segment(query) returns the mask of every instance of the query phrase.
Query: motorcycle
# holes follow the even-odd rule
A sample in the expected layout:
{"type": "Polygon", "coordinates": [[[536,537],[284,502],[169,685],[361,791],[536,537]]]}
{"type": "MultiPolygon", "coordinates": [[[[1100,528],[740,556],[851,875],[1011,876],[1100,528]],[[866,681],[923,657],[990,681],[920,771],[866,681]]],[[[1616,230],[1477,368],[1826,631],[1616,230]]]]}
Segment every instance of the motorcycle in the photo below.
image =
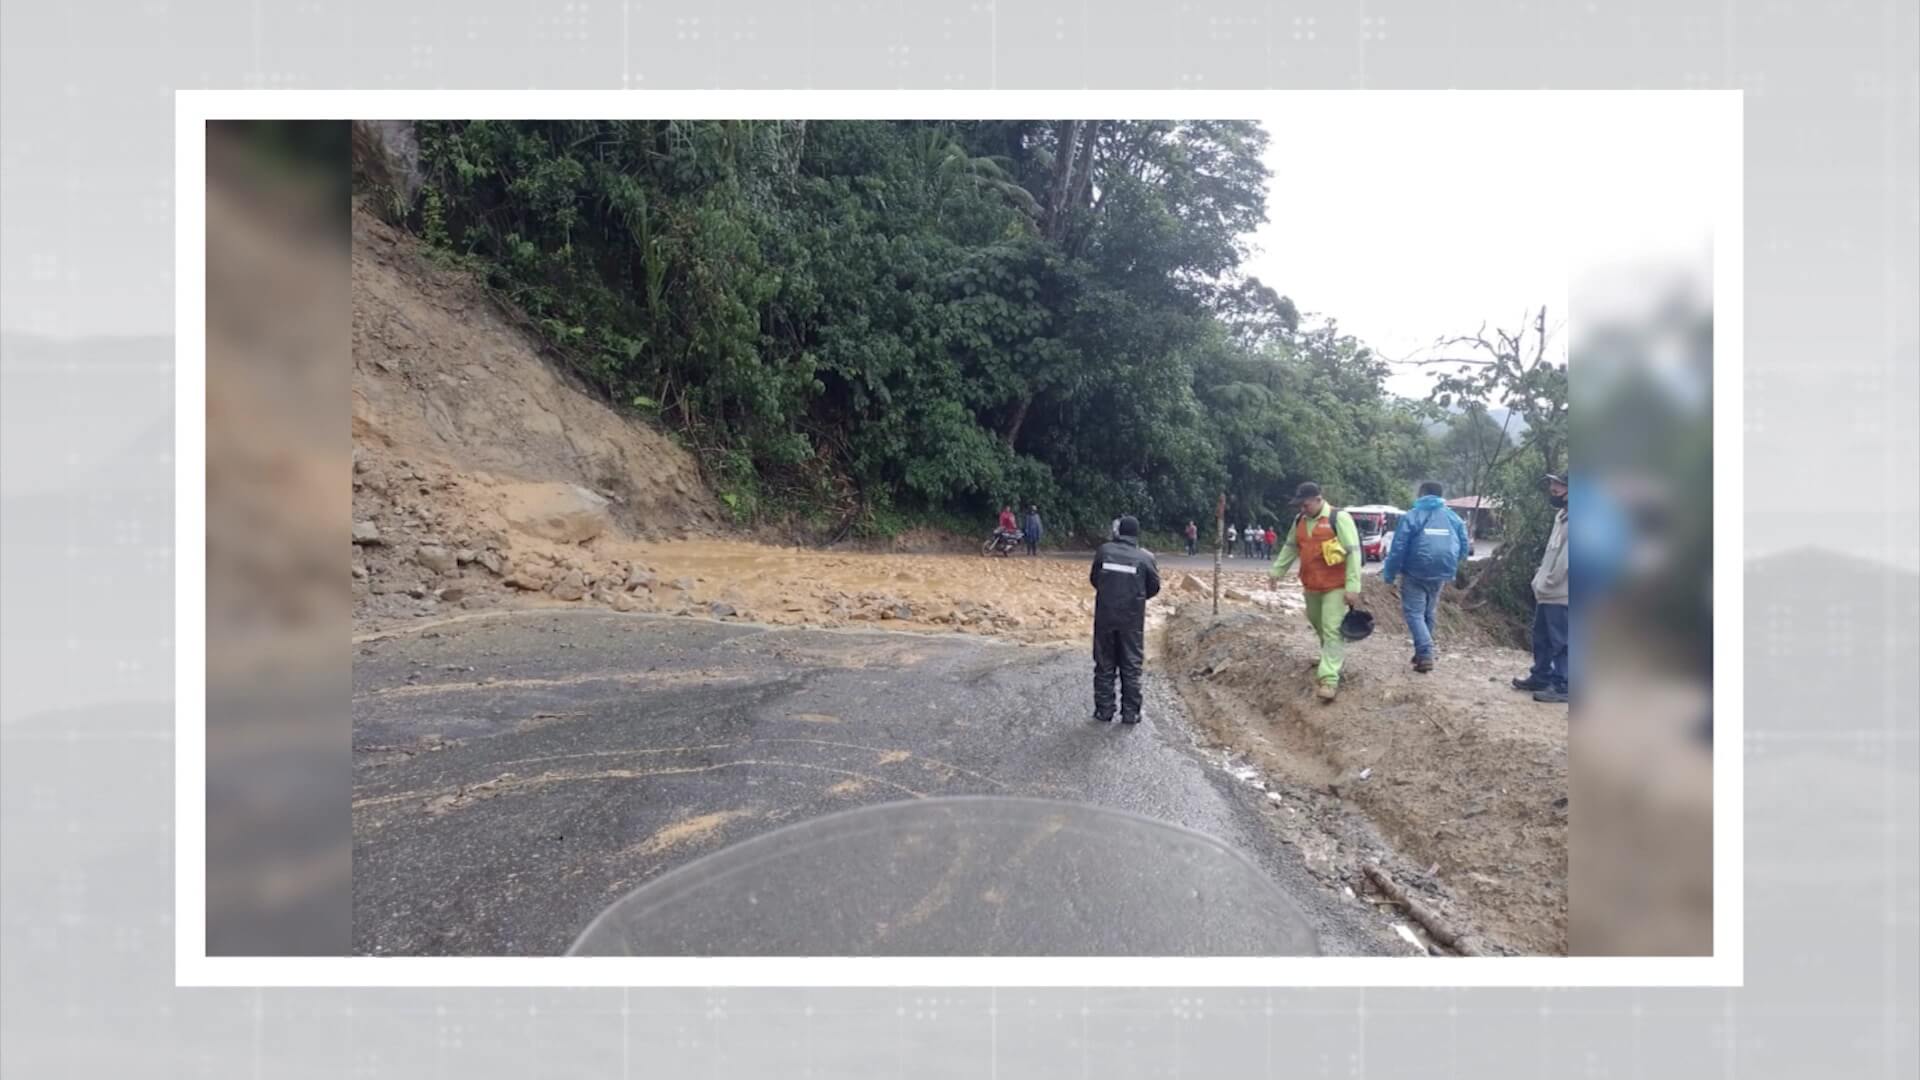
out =
{"type": "Polygon", "coordinates": [[[1249,859],[1214,838],[1171,824],[1101,807],[1037,799],[966,796],[896,802],[843,811],[776,829],[673,869],[619,899],[589,925],[568,952],[577,956],[1319,956],[1318,939],[1302,908],[1249,859]]]}
{"type": "Polygon", "coordinates": [[[1007,557],[1014,553],[1019,547],[1023,539],[1020,533],[997,530],[983,545],[982,553],[984,557],[1007,557]]]}

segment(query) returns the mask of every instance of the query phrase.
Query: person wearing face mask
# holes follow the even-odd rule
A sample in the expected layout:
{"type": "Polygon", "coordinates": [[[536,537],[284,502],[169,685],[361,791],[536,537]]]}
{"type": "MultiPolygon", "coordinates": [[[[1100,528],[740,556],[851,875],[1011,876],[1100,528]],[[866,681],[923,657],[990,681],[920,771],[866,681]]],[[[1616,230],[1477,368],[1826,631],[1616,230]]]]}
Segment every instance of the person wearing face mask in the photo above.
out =
{"type": "Polygon", "coordinates": [[[1531,691],[1536,702],[1560,704],[1569,702],[1569,609],[1568,484],[1565,476],[1549,474],[1543,478],[1547,495],[1556,512],[1552,529],[1531,586],[1536,600],[1532,630],[1533,668],[1526,676],[1511,681],[1516,690],[1531,691]]]}

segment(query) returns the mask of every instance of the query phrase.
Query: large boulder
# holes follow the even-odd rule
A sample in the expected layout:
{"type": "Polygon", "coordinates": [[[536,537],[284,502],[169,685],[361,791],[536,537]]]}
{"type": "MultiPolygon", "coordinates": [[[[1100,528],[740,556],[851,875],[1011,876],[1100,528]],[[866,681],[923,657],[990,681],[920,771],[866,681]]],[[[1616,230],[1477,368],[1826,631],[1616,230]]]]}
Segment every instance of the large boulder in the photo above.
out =
{"type": "Polygon", "coordinates": [[[552,574],[538,565],[528,564],[514,567],[511,573],[504,578],[504,583],[510,587],[525,591],[544,591],[552,581],[552,574]]]}
{"type": "Polygon", "coordinates": [[[566,573],[549,587],[549,592],[554,598],[565,601],[579,601],[588,595],[588,588],[584,575],[580,572],[575,570],[566,573]]]}
{"type": "Polygon", "coordinates": [[[579,544],[615,530],[615,524],[610,512],[611,502],[600,494],[575,484],[561,483],[523,483],[508,486],[502,490],[504,515],[512,526],[527,533],[560,543],[579,544]]]}
{"type": "Polygon", "coordinates": [[[441,545],[421,545],[414,553],[414,559],[418,564],[439,575],[451,574],[456,568],[457,562],[456,556],[441,545]]]}

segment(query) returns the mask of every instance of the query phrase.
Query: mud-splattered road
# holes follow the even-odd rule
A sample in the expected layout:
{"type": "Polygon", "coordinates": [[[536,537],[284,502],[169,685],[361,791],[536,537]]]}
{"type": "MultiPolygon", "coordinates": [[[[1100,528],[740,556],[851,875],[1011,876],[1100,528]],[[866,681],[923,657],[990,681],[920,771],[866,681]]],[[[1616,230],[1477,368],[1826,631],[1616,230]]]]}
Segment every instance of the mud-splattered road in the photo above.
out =
{"type": "MultiPolygon", "coordinates": [[[[1262,796],[1197,752],[1178,698],[1149,666],[1147,722],[1133,728],[1090,722],[1089,662],[1080,649],[1029,647],[980,637],[776,628],[586,610],[503,613],[361,642],[355,663],[355,943],[361,954],[557,954],[607,903],[673,866],[784,824],[859,805],[937,795],[1002,794],[1088,802],[1174,822],[1218,838],[1249,856],[1299,901],[1329,955],[1396,952],[1385,922],[1316,882],[1263,818],[1262,796]]],[[[1205,918],[1203,909],[1159,912],[1166,919],[1205,918]]]]}

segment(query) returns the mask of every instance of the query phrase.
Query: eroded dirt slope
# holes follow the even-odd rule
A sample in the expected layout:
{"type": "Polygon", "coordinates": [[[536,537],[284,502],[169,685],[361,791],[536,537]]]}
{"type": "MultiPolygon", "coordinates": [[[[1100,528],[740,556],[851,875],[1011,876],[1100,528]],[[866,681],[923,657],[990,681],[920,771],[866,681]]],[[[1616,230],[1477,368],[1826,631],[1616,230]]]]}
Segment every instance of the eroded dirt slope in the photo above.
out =
{"type": "Polygon", "coordinates": [[[411,238],[362,212],[355,212],[352,259],[353,323],[352,431],[354,448],[355,598],[359,619],[410,618],[444,609],[496,603],[505,596],[517,559],[546,570],[566,596],[568,574],[600,565],[594,547],[625,539],[705,535],[718,529],[722,516],[690,453],[645,423],[621,416],[556,368],[519,323],[522,317],[494,301],[469,275],[437,265],[411,238]]]}
{"type": "MultiPolygon", "coordinates": [[[[1172,615],[1165,632],[1165,663],[1208,735],[1246,758],[1281,790],[1303,796],[1308,815],[1327,819],[1307,843],[1319,843],[1318,861],[1329,877],[1366,891],[1367,844],[1342,837],[1349,824],[1337,820],[1349,811],[1372,823],[1400,857],[1398,877],[1442,915],[1514,952],[1564,954],[1567,934],[1567,707],[1538,704],[1506,685],[1528,665],[1523,653],[1470,640],[1451,643],[1443,636],[1438,670],[1424,675],[1413,672],[1397,618],[1384,617],[1372,638],[1350,646],[1339,699],[1329,705],[1315,700],[1309,670],[1318,655],[1310,631],[1299,614],[1237,610],[1214,617],[1192,604],[1172,615]]],[[[1373,607],[1386,608],[1384,588],[1373,607]]]]}

